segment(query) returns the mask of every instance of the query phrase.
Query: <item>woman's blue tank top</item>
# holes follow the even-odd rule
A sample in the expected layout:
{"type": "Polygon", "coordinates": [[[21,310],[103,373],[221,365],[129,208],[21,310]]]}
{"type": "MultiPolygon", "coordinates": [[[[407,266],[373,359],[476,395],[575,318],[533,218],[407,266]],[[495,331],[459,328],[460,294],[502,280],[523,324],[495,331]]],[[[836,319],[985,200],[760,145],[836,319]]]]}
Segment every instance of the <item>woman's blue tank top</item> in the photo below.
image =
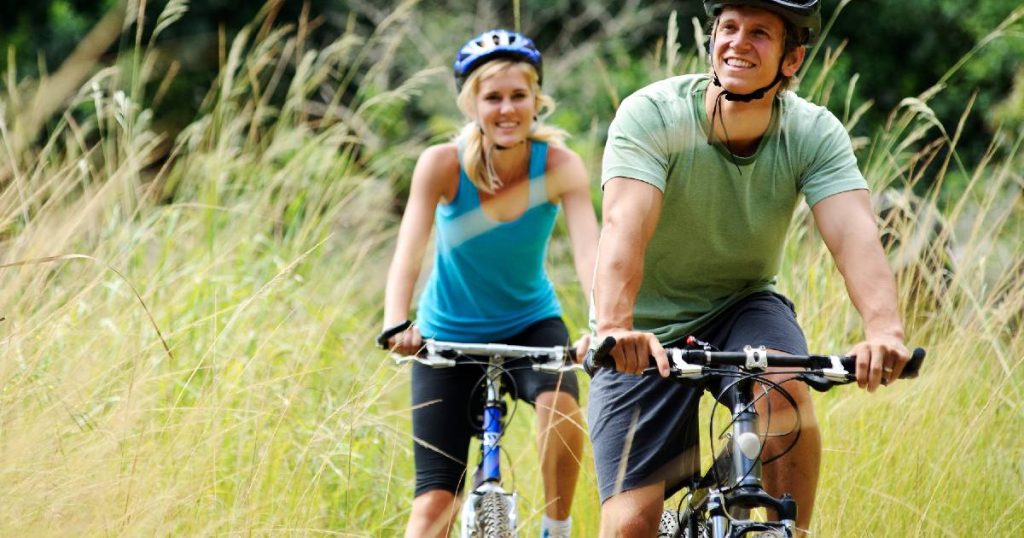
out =
{"type": "Polygon", "coordinates": [[[419,301],[417,324],[425,337],[451,341],[483,343],[495,342],[513,337],[538,320],[561,316],[561,308],[544,267],[547,248],[559,207],[549,201],[545,184],[545,173],[548,147],[546,143],[533,141],[531,145],[529,168],[529,203],[526,211],[516,220],[506,222],[496,221],[483,212],[478,192],[461,166],[461,145],[459,152],[460,167],[459,182],[454,201],[438,204],[435,215],[436,231],[434,267],[419,301]]]}

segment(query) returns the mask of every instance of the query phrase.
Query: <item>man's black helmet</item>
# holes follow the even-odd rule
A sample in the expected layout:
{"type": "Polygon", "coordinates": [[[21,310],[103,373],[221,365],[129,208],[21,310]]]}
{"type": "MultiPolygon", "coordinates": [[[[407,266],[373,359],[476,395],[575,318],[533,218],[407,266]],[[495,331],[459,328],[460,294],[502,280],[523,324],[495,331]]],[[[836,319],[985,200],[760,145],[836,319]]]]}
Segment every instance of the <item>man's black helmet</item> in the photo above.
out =
{"type": "Polygon", "coordinates": [[[734,5],[756,7],[776,13],[798,29],[801,35],[799,40],[800,44],[810,44],[815,40],[821,30],[821,8],[819,0],[704,0],[703,4],[706,12],[709,16],[714,17],[718,15],[723,7],[734,5]]]}

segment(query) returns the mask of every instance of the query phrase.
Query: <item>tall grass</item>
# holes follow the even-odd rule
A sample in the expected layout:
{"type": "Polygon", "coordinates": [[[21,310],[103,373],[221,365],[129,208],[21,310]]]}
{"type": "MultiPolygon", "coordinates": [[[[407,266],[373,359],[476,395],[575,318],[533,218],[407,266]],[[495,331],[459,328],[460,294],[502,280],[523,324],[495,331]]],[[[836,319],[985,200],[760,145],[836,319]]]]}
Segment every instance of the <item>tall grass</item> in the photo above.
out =
{"type": "MultiPolygon", "coordinates": [[[[352,30],[320,50],[304,42],[303,25],[274,24],[272,2],[256,23],[226,46],[220,76],[193,123],[173,141],[155,131],[149,103],[160,93],[158,56],[145,46],[129,60],[97,72],[68,98],[42,139],[17,144],[15,134],[32,91],[47,91],[45,80],[34,86],[5,77],[0,133],[0,528],[1,536],[294,534],[386,537],[400,534],[409,507],[412,479],[407,377],[369,344],[379,325],[383,279],[397,220],[391,209],[398,160],[415,154],[422,141],[389,148],[378,133],[389,129],[396,109],[439,73],[431,66],[389,87],[396,49],[406,38],[416,6],[407,2],[368,36],[352,30]]],[[[816,536],[1019,535],[1024,467],[1021,310],[1024,298],[1021,252],[1020,137],[998,147],[983,162],[941,168],[971,178],[957,200],[939,198],[957,244],[957,269],[941,295],[919,293],[932,269],[911,263],[900,273],[909,340],[931,352],[923,377],[869,395],[850,387],[817,399],[826,452],[814,529],[816,536]]],[[[794,230],[780,284],[796,303],[813,349],[837,351],[856,340],[859,324],[826,251],[802,221],[794,230]]],[[[867,175],[876,186],[918,179],[920,165],[955,146],[956,134],[936,136],[925,95],[906,102],[861,150],[867,175]]],[[[535,534],[543,507],[529,410],[522,408],[509,436],[510,458],[526,531],[535,534]]],[[[573,328],[583,325],[584,306],[571,269],[564,235],[555,238],[551,269],[573,328]]],[[[595,536],[599,506],[588,454],[573,515],[577,536],[595,536]]],[[[677,57],[676,32],[664,46],[669,67],[700,65],[691,54],[677,57]]],[[[918,233],[914,219],[898,222],[903,238],[918,233]]],[[[156,20],[171,24],[183,6],[177,3],[156,20]]]]}

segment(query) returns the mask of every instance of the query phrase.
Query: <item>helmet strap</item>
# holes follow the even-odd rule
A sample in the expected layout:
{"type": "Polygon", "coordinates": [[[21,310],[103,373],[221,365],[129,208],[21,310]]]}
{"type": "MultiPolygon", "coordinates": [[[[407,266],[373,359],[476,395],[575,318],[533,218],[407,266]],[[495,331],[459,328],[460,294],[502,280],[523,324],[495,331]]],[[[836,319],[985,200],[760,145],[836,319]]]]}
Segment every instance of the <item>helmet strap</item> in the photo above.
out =
{"type": "Polygon", "coordinates": [[[712,71],[713,76],[712,81],[714,85],[722,89],[721,95],[723,95],[726,100],[734,102],[742,102],[746,103],[763,98],[767,92],[777,85],[783,78],[781,64],[775,78],[771,83],[750,93],[742,94],[736,93],[729,90],[722,85],[714,69],[712,71]]]}

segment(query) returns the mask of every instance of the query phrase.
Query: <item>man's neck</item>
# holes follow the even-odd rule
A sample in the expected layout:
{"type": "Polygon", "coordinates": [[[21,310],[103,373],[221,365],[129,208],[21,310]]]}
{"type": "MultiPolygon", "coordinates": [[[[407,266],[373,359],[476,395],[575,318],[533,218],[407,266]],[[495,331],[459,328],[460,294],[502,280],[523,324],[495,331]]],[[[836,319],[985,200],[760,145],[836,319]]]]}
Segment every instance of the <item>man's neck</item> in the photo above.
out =
{"type": "Polygon", "coordinates": [[[719,100],[718,96],[723,92],[722,88],[709,84],[705,98],[705,114],[713,133],[713,139],[722,143],[735,155],[746,156],[755,152],[761,139],[767,131],[771,121],[774,97],[778,91],[775,87],[762,98],[749,102],[728,101],[723,97],[719,100]],[[718,100],[718,110],[715,114],[716,100],[718,100]]]}

